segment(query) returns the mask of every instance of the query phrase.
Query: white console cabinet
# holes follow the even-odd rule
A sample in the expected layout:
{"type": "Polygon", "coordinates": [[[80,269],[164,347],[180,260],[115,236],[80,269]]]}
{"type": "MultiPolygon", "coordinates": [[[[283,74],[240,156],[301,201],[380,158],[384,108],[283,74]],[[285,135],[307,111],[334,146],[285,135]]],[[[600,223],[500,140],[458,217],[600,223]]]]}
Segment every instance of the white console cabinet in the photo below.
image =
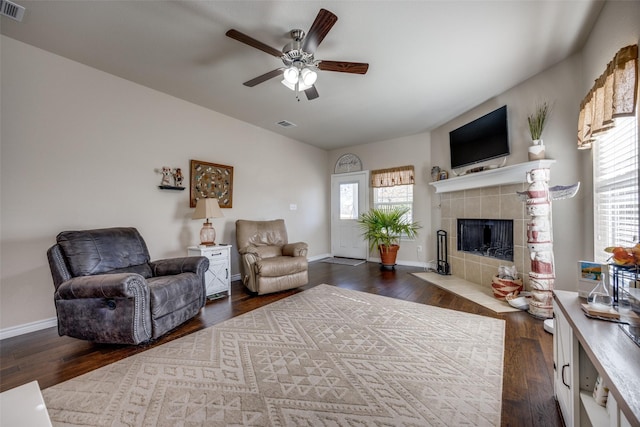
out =
{"type": "Polygon", "coordinates": [[[578,377],[578,363],[572,363],[578,358],[573,352],[578,350],[578,346],[576,338],[565,316],[557,307],[554,301],[554,338],[553,342],[554,356],[554,392],[567,427],[575,425],[572,420],[574,411],[578,404],[578,395],[573,392],[575,381],[574,379],[578,377]]]}
{"type": "Polygon", "coordinates": [[[555,319],[554,348],[554,392],[567,427],[609,426],[616,427],[640,426],[640,348],[619,328],[617,323],[587,318],[580,305],[587,301],[580,298],[576,292],[554,291],[554,315],[555,319]],[[610,389],[606,407],[598,405],[592,395],[595,383],[599,374],[610,389]]]}
{"type": "Polygon", "coordinates": [[[48,427],[52,426],[45,403],[42,396],[39,385],[36,380],[1,393],[0,394],[0,425],[9,427],[11,426],[48,427]]]}
{"type": "Polygon", "coordinates": [[[231,293],[231,274],[230,255],[231,245],[217,245],[204,247],[196,246],[188,247],[188,256],[203,256],[209,259],[209,268],[205,274],[206,292],[208,298],[216,298],[222,296],[225,291],[229,297],[231,293]]]}

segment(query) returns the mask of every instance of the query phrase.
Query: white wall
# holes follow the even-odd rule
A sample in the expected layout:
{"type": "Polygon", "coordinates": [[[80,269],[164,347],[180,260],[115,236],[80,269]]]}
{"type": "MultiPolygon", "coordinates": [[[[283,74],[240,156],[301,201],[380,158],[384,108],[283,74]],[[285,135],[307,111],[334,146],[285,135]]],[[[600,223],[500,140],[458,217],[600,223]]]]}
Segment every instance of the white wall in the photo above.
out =
{"type": "MultiPolygon", "coordinates": [[[[328,152],[284,137],[2,36],[1,40],[1,233],[0,330],[55,317],[52,282],[45,252],[55,241],[56,234],[62,230],[125,226],[137,227],[147,242],[152,259],[185,255],[187,245],[198,244],[201,221],[190,220],[189,191],[177,192],[157,189],[162,177],[153,170],[162,166],[181,167],[188,183],[190,158],[234,166],[233,209],[223,209],[225,218],[212,220],[220,241],[235,244],[235,220],[285,218],[290,239],[309,242],[309,256],[313,258],[329,252],[328,198],[330,178],[327,172],[328,152]],[[288,210],[291,203],[297,204],[297,211],[288,210]]],[[[232,258],[232,274],[238,274],[239,265],[235,249],[232,258]]]]}
{"type": "Polygon", "coordinates": [[[582,50],[583,61],[582,66],[583,76],[581,86],[584,98],[596,80],[605,70],[606,66],[613,58],[616,53],[623,47],[638,43],[640,38],[640,1],[619,1],[606,2],[582,50]]]}
{"type": "MultiPolygon", "coordinates": [[[[432,237],[430,227],[431,221],[429,208],[430,204],[430,193],[428,187],[430,180],[430,133],[423,133],[416,135],[344,148],[331,151],[329,157],[329,173],[333,173],[335,164],[340,156],[346,153],[356,154],[361,160],[363,165],[363,170],[374,170],[409,165],[413,165],[415,169],[414,208],[414,220],[424,227],[418,231],[418,238],[414,241],[401,241],[397,260],[398,264],[423,266],[425,262],[435,259],[436,248],[434,234],[432,237]],[[417,245],[423,246],[423,252],[417,252],[417,245]]],[[[373,192],[370,188],[370,201],[373,202],[373,192]]],[[[376,254],[372,254],[375,258],[376,254]]]]}

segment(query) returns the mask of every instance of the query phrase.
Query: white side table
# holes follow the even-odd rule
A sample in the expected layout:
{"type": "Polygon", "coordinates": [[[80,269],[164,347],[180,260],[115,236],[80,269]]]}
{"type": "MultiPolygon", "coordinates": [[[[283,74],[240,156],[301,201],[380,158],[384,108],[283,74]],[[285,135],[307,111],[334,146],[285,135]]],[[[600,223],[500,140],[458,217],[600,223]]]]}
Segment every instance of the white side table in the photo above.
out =
{"type": "Polygon", "coordinates": [[[222,293],[226,292],[229,297],[231,294],[231,272],[230,255],[231,245],[216,245],[207,247],[195,246],[188,247],[188,256],[203,256],[209,259],[209,268],[205,274],[206,291],[208,299],[215,299],[223,296],[222,293]]]}
{"type": "Polygon", "coordinates": [[[52,425],[37,381],[34,381],[0,393],[0,425],[5,426],[46,426],[51,427],[52,425]]]}

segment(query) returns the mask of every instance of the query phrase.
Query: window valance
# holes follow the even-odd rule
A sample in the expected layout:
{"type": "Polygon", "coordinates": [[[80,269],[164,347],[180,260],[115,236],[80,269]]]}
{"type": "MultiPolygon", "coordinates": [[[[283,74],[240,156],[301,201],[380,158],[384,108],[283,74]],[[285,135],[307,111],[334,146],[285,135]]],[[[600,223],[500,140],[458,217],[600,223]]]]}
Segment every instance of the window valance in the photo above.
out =
{"type": "Polygon", "coordinates": [[[624,116],[630,116],[635,114],[638,86],[638,45],[630,45],[619,50],[612,60],[607,66],[605,72],[596,80],[594,85],[580,105],[578,128],[578,148],[590,148],[597,134],[606,131],[614,126],[614,118],[624,116]]]}
{"type": "Polygon", "coordinates": [[[385,169],[375,170],[371,171],[371,185],[376,188],[383,187],[390,187],[400,185],[415,184],[414,173],[414,168],[413,164],[408,166],[404,166],[385,169]]]}

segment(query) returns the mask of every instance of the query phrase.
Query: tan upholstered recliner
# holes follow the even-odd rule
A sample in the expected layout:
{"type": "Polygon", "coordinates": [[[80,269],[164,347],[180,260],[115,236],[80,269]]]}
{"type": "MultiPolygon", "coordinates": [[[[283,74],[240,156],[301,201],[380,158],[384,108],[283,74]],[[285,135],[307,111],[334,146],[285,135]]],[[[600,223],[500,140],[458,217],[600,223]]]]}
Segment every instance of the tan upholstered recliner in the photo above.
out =
{"type": "Polygon", "coordinates": [[[270,293],[298,287],[308,283],[308,263],[306,258],[308,245],[302,242],[288,243],[287,233],[284,220],[260,221],[236,220],[236,238],[241,260],[241,272],[243,284],[251,291],[260,294],[270,293]]]}

